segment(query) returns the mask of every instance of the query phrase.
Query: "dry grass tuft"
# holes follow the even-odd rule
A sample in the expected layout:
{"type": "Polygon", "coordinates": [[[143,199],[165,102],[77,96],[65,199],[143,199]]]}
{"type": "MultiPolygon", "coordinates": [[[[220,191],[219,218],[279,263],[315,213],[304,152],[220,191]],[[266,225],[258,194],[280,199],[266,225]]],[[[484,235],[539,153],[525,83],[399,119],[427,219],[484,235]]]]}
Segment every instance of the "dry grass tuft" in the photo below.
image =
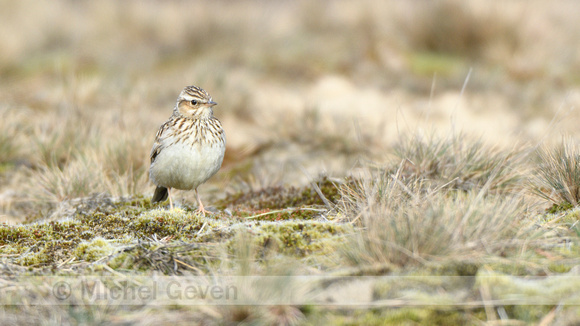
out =
{"type": "Polygon", "coordinates": [[[22,117],[18,116],[13,110],[7,109],[0,109],[0,115],[3,117],[0,120],[0,164],[0,173],[4,170],[4,165],[14,165],[17,161],[22,159],[23,152],[20,149],[19,137],[18,136],[23,130],[21,121],[22,117]]]}
{"type": "Polygon", "coordinates": [[[569,205],[578,206],[580,203],[580,148],[574,141],[569,140],[563,142],[561,145],[553,148],[542,148],[537,151],[537,167],[532,178],[532,192],[558,206],[565,206],[569,205]]]}
{"type": "Polygon", "coordinates": [[[496,196],[488,194],[485,189],[462,192],[439,188],[429,188],[422,179],[406,180],[402,178],[400,170],[393,174],[382,172],[372,173],[354,186],[343,186],[344,200],[340,213],[361,227],[361,232],[353,236],[350,242],[343,248],[342,253],[352,265],[395,264],[403,267],[408,264],[424,263],[432,258],[470,253],[480,250],[490,253],[502,248],[502,243],[510,241],[515,235],[516,222],[521,218],[524,206],[517,197],[496,196]]]}
{"type": "Polygon", "coordinates": [[[44,166],[37,170],[33,171],[31,177],[36,182],[25,186],[30,188],[28,192],[29,197],[34,201],[42,203],[57,203],[64,200],[82,197],[98,192],[98,183],[101,176],[97,170],[86,160],[75,160],[74,162],[62,168],[58,166],[44,166]]]}
{"type": "Polygon", "coordinates": [[[403,139],[395,145],[394,151],[398,162],[402,162],[400,174],[402,178],[411,180],[415,179],[420,180],[435,187],[448,187],[462,191],[476,190],[486,186],[487,190],[493,193],[511,192],[520,188],[524,173],[526,172],[522,163],[525,156],[524,152],[515,151],[506,152],[487,147],[479,140],[471,141],[463,134],[452,134],[445,137],[430,136],[426,138],[416,135],[403,139]]]}

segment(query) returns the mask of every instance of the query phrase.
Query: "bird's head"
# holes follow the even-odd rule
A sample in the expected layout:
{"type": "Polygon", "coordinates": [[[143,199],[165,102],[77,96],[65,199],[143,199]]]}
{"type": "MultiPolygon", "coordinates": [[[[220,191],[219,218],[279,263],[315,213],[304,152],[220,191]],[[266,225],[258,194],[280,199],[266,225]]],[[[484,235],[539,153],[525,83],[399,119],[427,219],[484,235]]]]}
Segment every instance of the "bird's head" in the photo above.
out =
{"type": "Polygon", "coordinates": [[[174,112],[190,118],[210,118],[213,114],[212,107],[218,103],[213,101],[211,96],[203,89],[196,86],[188,86],[183,89],[178,98],[174,112]]]}

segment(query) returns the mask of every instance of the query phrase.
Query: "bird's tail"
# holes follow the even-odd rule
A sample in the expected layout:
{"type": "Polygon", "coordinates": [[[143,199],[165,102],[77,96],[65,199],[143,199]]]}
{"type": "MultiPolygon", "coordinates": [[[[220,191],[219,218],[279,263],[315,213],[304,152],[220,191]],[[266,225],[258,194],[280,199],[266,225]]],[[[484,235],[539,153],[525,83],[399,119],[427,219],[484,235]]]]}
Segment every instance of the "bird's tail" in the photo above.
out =
{"type": "Polygon", "coordinates": [[[151,201],[152,204],[165,201],[168,197],[168,189],[165,187],[161,186],[157,186],[154,193],[153,197],[151,201]]]}

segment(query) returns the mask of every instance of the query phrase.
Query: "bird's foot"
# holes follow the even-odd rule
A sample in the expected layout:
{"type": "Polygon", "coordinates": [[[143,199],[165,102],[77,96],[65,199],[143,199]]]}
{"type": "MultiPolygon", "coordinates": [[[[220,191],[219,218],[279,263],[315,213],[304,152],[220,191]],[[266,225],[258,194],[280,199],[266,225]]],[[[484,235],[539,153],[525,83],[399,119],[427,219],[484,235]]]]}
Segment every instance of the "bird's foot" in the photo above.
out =
{"type": "Polygon", "coordinates": [[[197,213],[198,213],[205,217],[206,215],[206,213],[211,214],[212,214],[214,213],[210,211],[205,209],[203,206],[200,206],[197,211],[197,213]]]}

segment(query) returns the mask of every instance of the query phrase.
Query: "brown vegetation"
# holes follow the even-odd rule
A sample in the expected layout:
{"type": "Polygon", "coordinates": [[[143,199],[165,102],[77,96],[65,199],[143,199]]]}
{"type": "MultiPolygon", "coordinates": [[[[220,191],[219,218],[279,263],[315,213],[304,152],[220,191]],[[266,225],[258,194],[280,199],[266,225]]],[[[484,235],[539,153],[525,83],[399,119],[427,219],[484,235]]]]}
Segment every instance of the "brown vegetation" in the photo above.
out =
{"type": "MultiPolygon", "coordinates": [[[[1,290],[0,314],[2,324],[180,323],[190,319],[202,324],[479,324],[505,318],[526,323],[578,324],[573,293],[553,285],[550,277],[575,274],[578,268],[580,153],[577,145],[580,61],[577,50],[579,12],[576,3],[460,1],[403,2],[359,1],[319,2],[260,1],[144,2],[118,1],[78,2],[63,0],[49,3],[30,1],[0,2],[0,118],[0,273],[9,286],[1,290]],[[269,275],[314,275],[327,277],[328,284],[359,275],[456,275],[476,278],[461,294],[443,283],[432,293],[414,283],[375,284],[370,295],[377,310],[340,309],[305,304],[216,306],[87,304],[80,301],[63,303],[52,297],[46,276],[82,277],[90,275],[121,277],[269,275]],[[216,99],[215,115],[222,121],[227,135],[226,157],[221,171],[198,190],[215,214],[204,218],[195,214],[194,192],[177,192],[178,209],[172,212],[149,201],[153,188],[148,179],[149,153],[157,127],[169,116],[179,90],[190,84],[202,86],[216,99]],[[514,289],[523,293],[544,293],[553,301],[539,306],[488,302],[514,289]],[[388,295],[413,288],[415,300],[470,300],[471,304],[413,306],[413,302],[387,301],[388,295]],[[519,276],[547,276],[546,282],[520,287],[519,276]],[[28,276],[42,277],[36,290],[25,292],[28,276]],[[29,304],[44,297],[47,307],[29,304]]],[[[259,303],[296,285],[285,281],[248,286],[244,291],[259,303]]],[[[569,290],[580,286],[573,278],[566,285],[569,290]]]]}

